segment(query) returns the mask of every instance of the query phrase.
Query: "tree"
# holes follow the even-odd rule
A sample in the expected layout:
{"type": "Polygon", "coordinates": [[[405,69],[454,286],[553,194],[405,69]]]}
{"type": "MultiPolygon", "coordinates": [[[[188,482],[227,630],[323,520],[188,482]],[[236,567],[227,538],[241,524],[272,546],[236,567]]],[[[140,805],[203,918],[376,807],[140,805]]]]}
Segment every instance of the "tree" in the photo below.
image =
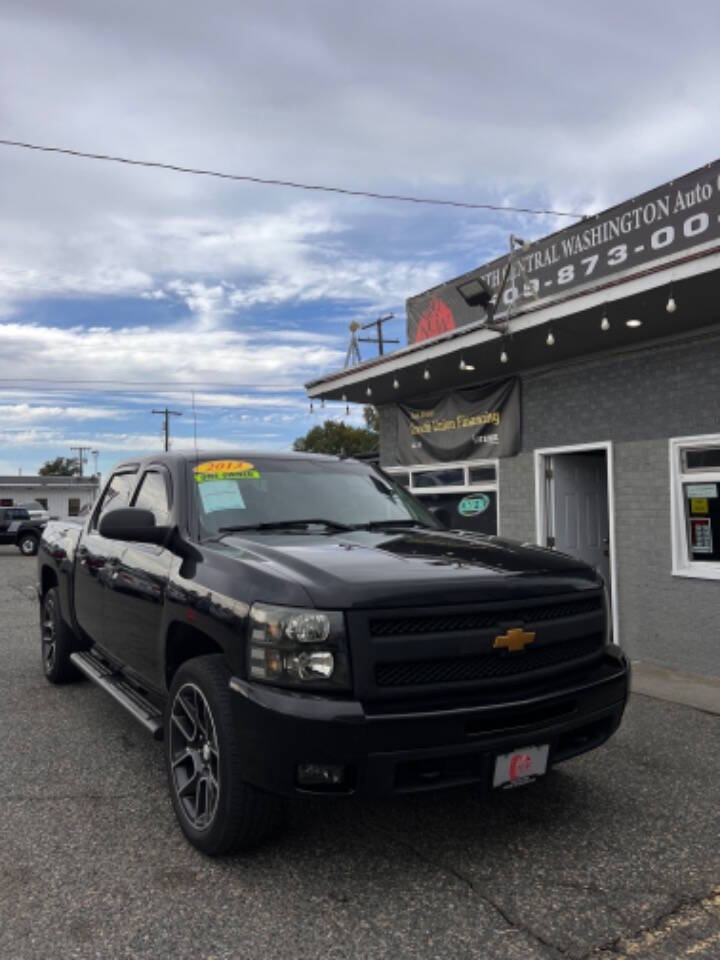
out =
{"type": "Polygon", "coordinates": [[[43,476],[72,476],[79,475],[79,469],[77,459],[59,456],[52,460],[46,461],[37,473],[43,476]]]}
{"type": "Polygon", "coordinates": [[[379,437],[376,431],[364,428],[350,426],[341,421],[326,420],[323,425],[312,428],[305,436],[297,438],[294,442],[293,449],[297,451],[352,456],[363,453],[369,453],[377,450],[379,437]]]}
{"type": "Polygon", "coordinates": [[[363,416],[368,430],[378,433],[379,429],[379,415],[377,409],[371,405],[366,405],[363,409],[363,416]]]}

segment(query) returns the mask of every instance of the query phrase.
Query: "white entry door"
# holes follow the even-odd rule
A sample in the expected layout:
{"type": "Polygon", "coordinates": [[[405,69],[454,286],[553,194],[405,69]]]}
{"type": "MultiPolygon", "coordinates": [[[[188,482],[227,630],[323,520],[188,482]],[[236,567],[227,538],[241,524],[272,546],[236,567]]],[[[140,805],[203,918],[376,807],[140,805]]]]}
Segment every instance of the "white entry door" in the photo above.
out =
{"type": "Polygon", "coordinates": [[[590,451],[553,455],[549,457],[550,481],[555,548],[560,551],[576,557],[599,569],[608,585],[610,584],[610,560],[607,461],[605,451],[590,451]]]}

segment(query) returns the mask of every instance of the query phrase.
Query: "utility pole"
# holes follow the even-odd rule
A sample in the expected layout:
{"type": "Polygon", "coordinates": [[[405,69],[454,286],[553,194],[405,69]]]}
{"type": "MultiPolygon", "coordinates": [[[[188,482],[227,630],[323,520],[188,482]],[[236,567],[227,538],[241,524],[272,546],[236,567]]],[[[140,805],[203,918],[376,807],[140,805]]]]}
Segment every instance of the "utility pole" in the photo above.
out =
{"type": "Polygon", "coordinates": [[[358,338],[359,342],[377,343],[379,350],[379,356],[384,356],[384,344],[389,343],[398,344],[399,340],[388,340],[384,338],[383,333],[382,325],[395,317],[393,313],[375,320],[365,324],[360,327],[361,330],[376,328],[377,334],[377,338],[358,338]]]}
{"type": "Polygon", "coordinates": [[[84,452],[90,450],[90,446],[79,446],[75,447],[70,447],[71,451],[77,451],[78,455],[79,473],[80,478],[84,477],[83,476],[83,466],[86,459],[84,456],[84,452]]]}
{"type": "Polygon", "coordinates": [[[182,416],[181,412],[169,410],[167,407],[162,410],[153,410],[152,415],[162,415],[164,418],[164,450],[167,452],[169,448],[169,420],[170,416],[182,416]]]}

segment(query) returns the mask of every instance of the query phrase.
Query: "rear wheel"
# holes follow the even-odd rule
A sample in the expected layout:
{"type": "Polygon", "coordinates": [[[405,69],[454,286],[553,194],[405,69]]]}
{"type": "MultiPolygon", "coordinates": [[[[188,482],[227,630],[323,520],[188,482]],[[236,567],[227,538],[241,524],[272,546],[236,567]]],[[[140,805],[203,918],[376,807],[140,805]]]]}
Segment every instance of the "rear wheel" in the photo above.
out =
{"type": "Polygon", "coordinates": [[[80,673],[71,661],[70,656],[76,648],[76,636],[61,617],[58,588],[54,587],[46,593],[42,600],[40,620],[41,628],[41,645],[43,669],[47,680],[54,685],[80,678],[80,673]]]}
{"type": "Polygon", "coordinates": [[[21,553],[26,556],[32,556],[37,554],[38,550],[38,537],[33,534],[22,534],[17,543],[21,553]]]}
{"type": "Polygon", "coordinates": [[[169,786],[174,809],[184,834],[195,847],[209,855],[225,854],[257,846],[274,830],[280,821],[282,805],[280,800],[244,782],[239,757],[238,738],[241,734],[234,722],[229,682],[231,674],[223,655],[210,655],[189,660],[180,667],[173,679],[165,715],[165,744],[169,786]]]}

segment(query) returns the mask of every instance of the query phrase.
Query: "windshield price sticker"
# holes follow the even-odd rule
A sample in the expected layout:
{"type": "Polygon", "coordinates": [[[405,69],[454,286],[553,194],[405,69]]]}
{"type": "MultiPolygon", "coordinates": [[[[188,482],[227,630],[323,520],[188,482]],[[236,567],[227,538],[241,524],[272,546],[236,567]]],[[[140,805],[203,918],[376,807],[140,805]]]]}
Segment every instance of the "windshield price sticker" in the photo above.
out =
{"type": "Polygon", "coordinates": [[[210,477],[198,488],[203,508],[206,514],[223,510],[234,509],[245,510],[245,503],[237,484],[231,479],[218,479],[210,477]]]}
{"type": "Polygon", "coordinates": [[[260,475],[252,463],[236,460],[217,460],[200,463],[193,469],[196,482],[201,483],[220,480],[251,479],[259,479],[260,475]]]}

